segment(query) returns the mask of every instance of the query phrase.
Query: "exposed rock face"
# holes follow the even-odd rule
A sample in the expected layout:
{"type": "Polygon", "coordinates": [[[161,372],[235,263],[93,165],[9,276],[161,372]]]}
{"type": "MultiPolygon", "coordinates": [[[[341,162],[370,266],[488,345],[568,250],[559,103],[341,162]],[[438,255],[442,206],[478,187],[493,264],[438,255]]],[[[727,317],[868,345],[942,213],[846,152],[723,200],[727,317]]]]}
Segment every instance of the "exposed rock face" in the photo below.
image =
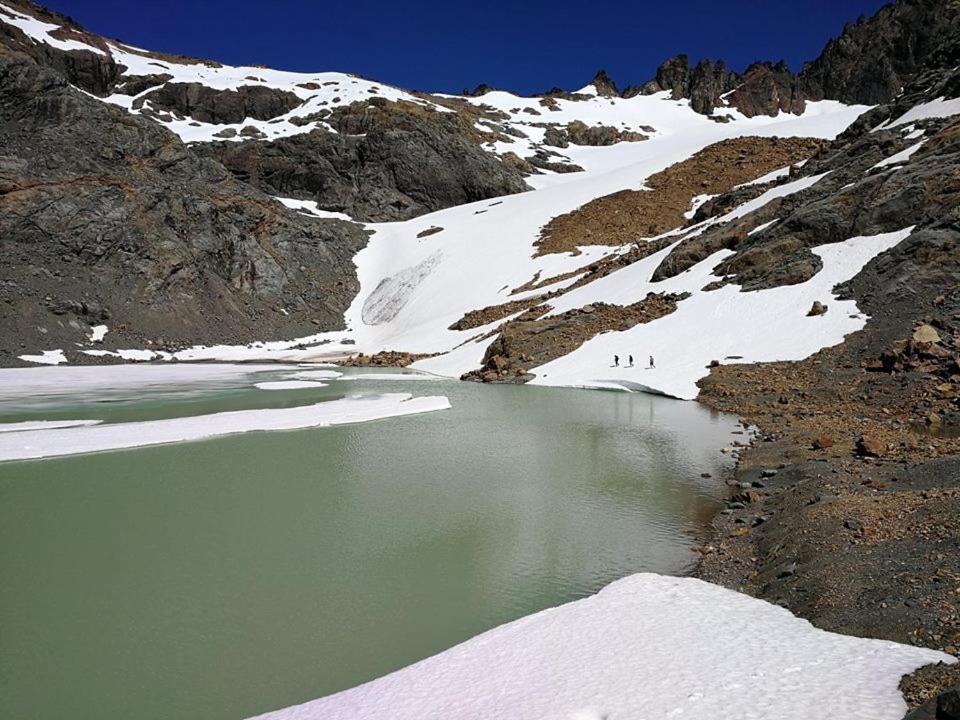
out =
{"type": "Polygon", "coordinates": [[[764,63],[755,63],[748,68],[728,97],[728,103],[747,116],[766,115],[775,116],[781,112],[801,114],[805,108],[805,97],[800,88],[800,82],[794,73],[782,61],[776,64],[764,63]]]}
{"type": "MultiPolygon", "coordinates": [[[[802,168],[802,175],[828,174],[808,189],[773,202],[735,222],[719,225],[683,242],[671,252],[654,274],[654,279],[670,278],[723,247],[738,251],[716,270],[750,290],[806,281],[822,267],[819,258],[809,250],[817,245],[916,226],[923,244],[949,242],[948,238],[957,237],[956,220],[960,205],[960,124],[956,117],[921,120],[914,125],[925,132],[925,144],[903,164],[893,167],[874,167],[880,162],[917,142],[904,136],[903,127],[876,128],[897,118],[915,105],[941,97],[954,97],[960,94],[960,76],[949,58],[960,57],[960,42],[948,35],[931,55],[930,66],[918,75],[895,100],[864,115],[802,168]],[[772,225],[751,234],[759,225],[775,220],[772,225]]],[[[721,213],[735,201],[721,196],[710,204],[712,214],[721,213]]],[[[887,256],[894,257],[911,245],[907,240],[887,256]]],[[[693,221],[701,221],[708,215],[703,206],[693,221]]],[[[738,203],[743,201],[743,191],[735,191],[738,203]]]]}
{"type": "Polygon", "coordinates": [[[111,341],[142,345],[147,339],[171,344],[220,341],[243,342],[267,336],[301,336],[342,324],[342,313],[358,288],[351,257],[367,241],[364,231],[349,222],[314,220],[293,213],[253,188],[238,182],[219,164],[196,156],[176,136],[155,123],[93,99],[71,88],[60,74],[8,51],[0,60],[0,125],[3,129],[3,156],[0,160],[0,232],[4,250],[0,262],[0,365],[14,362],[14,355],[46,347],[74,347],[89,323],[110,317],[111,341]]]}
{"type": "Polygon", "coordinates": [[[638,132],[622,130],[614,127],[598,125],[594,126],[589,126],[580,121],[574,121],[563,127],[549,126],[545,132],[543,144],[554,147],[565,148],[571,144],[585,146],[608,146],[623,142],[637,142],[646,140],[648,136],[638,132]]]}
{"type": "Polygon", "coordinates": [[[598,95],[610,97],[621,95],[615,83],[608,75],[604,69],[600,69],[590,83],[595,87],[598,95]]]}
{"type": "Polygon", "coordinates": [[[272,195],[316,201],[321,209],[344,212],[357,220],[372,221],[402,220],[450,206],[528,190],[519,169],[483,151],[461,127],[462,118],[453,113],[432,113],[395,104],[354,104],[342,113],[335,113],[327,119],[340,131],[336,134],[320,128],[309,133],[268,142],[216,143],[197,147],[197,151],[224,163],[237,177],[272,195]]]}
{"type": "Polygon", "coordinates": [[[957,32],[957,24],[960,19],[960,6],[952,0],[902,0],[884,7],[873,17],[848,24],[840,36],[829,42],[819,57],[804,68],[800,79],[803,91],[810,99],[830,98],[849,103],[872,104],[890,102],[917,73],[946,35],[957,32]]]}
{"type": "MultiPolygon", "coordinates": [[[[16,27],[0,22],[0,58],[12,52],[29,56],[39,64],[55,69],[59,72],[72,84],[98,96],[106,96],[117,83],[124,69],[115,63],[110,56],[85,50],[64,52],[48,45],[35,43],[16,27]]],[[[31,5],[27,8],[31,14],[40,14],[37,7],[31,5]]]]}
{"type": "Polygon", "coordinates": [[[729,72],[722,61],[702,60],[691,69],[687,55],[682,54],[668,60],[659,67],[654,79],[640,87],[628,88],[624,96],[669,90],[674,99],[688,98],[694,111],[709,115],[726,105],[738,109],[749,117],[760,114],[775,115],[780,111],[798,113],[803,111],[806,100],[833,99],[852,104],[875,104],[891,102],[914,77],[947,35],[956,34],[960,16],[960,6],[952,0],[901,0],[883,8],[873,17],[848,24],[841,35],[828,43],[819,57],[806,65],[798,76],[783,63],[754,63],[742,74],[729,72]],[[727,93],[726,102],[720,97],[727,93]]]}
{"type": "Polygon", "coordinates": [[[159,88],[137,99],[132,106],[139,109],[148,101],[154,110],[169,111],[183,117],[189,117],[197,121],[218,124],[240,123],[247,118],[269,120],[284,114],[300,105],[301,101],[294,93],[269,87],[244,85],[235,90],[219,90],[196,83],[166,83],[159,88]]]}

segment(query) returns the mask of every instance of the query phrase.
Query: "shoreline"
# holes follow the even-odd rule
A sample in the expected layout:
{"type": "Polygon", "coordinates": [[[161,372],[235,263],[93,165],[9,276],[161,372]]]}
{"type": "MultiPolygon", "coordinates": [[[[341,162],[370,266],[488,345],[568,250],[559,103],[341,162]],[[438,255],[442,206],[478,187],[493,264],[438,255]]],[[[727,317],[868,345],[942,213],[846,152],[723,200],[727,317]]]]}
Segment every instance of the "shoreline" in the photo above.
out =
{"type": "MultiPolygon", "coordinates": [[[[738,449],[729,499],[712,521],[710,538],[701,545],[692,576],[778,604],[821,629],[859,637],[883,639],[940,650],[960,658],[960,552],[960,438],[917,432],[909,417],[927,387],[926,378],[867,372],[855,359],[873,346],[877,334],[866,330],[801,362],[722,366],[701,383],[700,404],[738,416],[744,424],[760,428],[752,443],[738,449]],[[876,440],[876,457],[863,447],[862,439],[876,440]]],[[[913,718],[934,718],[937,694],[960,684],[960,664],[927,666],[904,677],[900,686],[913,718]]]]}

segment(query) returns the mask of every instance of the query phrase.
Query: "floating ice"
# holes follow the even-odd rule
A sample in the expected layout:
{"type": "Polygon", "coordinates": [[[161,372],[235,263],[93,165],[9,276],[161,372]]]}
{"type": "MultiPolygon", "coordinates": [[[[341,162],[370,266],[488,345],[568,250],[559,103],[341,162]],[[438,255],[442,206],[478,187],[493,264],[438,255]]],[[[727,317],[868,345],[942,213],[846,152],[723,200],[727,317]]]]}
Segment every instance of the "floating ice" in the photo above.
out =
{"type": "Polygon", "coordinates": [[[271,381],[255,383],[254,387],[263,390],[280,390],[303,389],[315,389],[329,386],[328,384],[320,382],[304,380],[288,380],[284,381],[271,381]]]}
{"type": "Polygon", "coordinates": [[[446,397],[415,397],[406,393],[358,396],[300,407],[233,411],[190,417],[182,417],[151,421],[101,425],[54,430],[38,430],[0,434],[0,460],[22,460],[130,448],[195,440],[254,431],[273,431],[338,425],[447,409],[451,406],[446,397]]]}

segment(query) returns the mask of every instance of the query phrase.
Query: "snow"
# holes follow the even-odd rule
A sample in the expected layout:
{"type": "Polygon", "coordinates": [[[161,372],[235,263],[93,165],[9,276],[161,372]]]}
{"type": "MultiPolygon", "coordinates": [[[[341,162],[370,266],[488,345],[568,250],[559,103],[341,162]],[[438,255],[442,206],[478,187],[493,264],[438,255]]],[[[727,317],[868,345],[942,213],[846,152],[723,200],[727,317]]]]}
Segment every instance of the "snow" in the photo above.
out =
{"type": "MultiPolygon", "coordinates": [[[[554,98],[524,97],[500,90],[457,100],[506,114],[505,124],[527,136],[486,145],[492,152],[530,155],[545,136],[544,123],[564,126],[574,121],[645,133],[649,139],[606,147],[571,146],[562,150],[563,158],[586,169],[581,173],[535,175],[528,179],[535,191],[450,208],[403,222],[366,225],[373,233],[366,247],[354,257],[361,289],[344,316],[346,330],[281,341],[264,340],[244,346],[199,346],[171,353],[143,348],[85,352],[136,360],[302,361],[339,359],[356,354],[392,350],[446,355],[416,362],[413,369],[454,377],[477,367],[489,340],[480,336],[496,330],[503,320],[466,331],[448,329],[467,312],[565,288],[577,282],[585,266],[604,257],[628,250],[624,245],[581,247],[580,252],[535,256],[535,243],[545,223],[598,197],[628,189],[643,189],[649,176],[687,158],[712,143],[743,136],[833,138],[868,108],[829,101],[807,103],[804,114],[746,117],[734,109],[726,109],[732,121],[723,125],[693,111],[688,101],[673,100],[668,92],[626,98],[598,96],[590,85],[579,99],[554,98]],[[545,288],[510,294],[536,276],[543,279],[566,274],[574,275],[545,288]],[[421,231],[442,226],[444,232],[417,238],[421,231]]],[[[222,90],[254,84],[294,92],[304,103],[275,122],[244,121],[236,126],[255,125],[272,137],[309,131],[313,125],[296,126],[290,119],[373,96],[407,100],[446,113],[449,109],[382,84],[339,73],[292,73],[261,68],[220,66],[156,59],[135,48],[112,42],[110,51],[127,69],[125,77],[168,72],[175,82],[196,82],[222,90]]],[[[772,200],[810,187],[822,174],[779,185],[720,218],[714,218],[682,232],[696,234],[716,224],[741,217],[772,200]]],[[[177,119],[166,124],[186,141],[209,140],[223,127],[177,119]]],[[[681,276],[675,289],[697,293],[719,258],[712,265],[681,276]]],[[[321,211],[314,201],[277,198],[290,209],[323,217],[344,216],[321,211]]],[[[614,301],[599,291],[610,286],[596,282],[569,294],[570,298],[614,301]]],[[[616,295],[629,303],[641,299],[643,282],[631,291],[616,295]]],[[[107,99],[132,111],[133,98],[117,96],[107,99]]],[[[783,167],[754,182],[766,182],[790,173],[783,167]]],[[[667,388],[688,387],[694,376],[692,369],[682,384],[667,382],[667,388]]],[[[646,376],[650,389],[672,392],[646,376]]],[[[826,333],[822,344],[835,342],[835,333],[826,333]]],[[[711,296],[714,301],[725,297],[727,290],[711,296]]],[[[567,297],[550,304],[566,307],[567,297]]],[[[712,314],[706,302],[698,312],[712,314]]]]}
{"type": "Polygon", "coordinates": [[[960,98],[948,99],[941,97],[934,100],[915,106],[899,117],[891,122],[883,124],[877,128],[894,127],[919,120],[937,118],[944,118],[960,114],[960,98]]]}
{"type": "Polygon", "coordinates": [[[839,717],[869,720],[899,720],[908,709],[897,687],[902,675],[926,664],[955,661],[945,653],[881,640],[864,639],[821,631],[783,608],[697,579],[637,573],[612,583],[593,596],[541,612],[488,631],[442,653],[361,686],[311,702],[259,716],[259,720],[422,720],[429,718],[520,720],[658,720],[681,717],[703,720],[826,720],[839,717]]]}
{"type": "Polygon", "coordinates": [[[276,199],[285,206],[291,209],[296,210],[304,214],[326,219],[339,219],[353,222],[353,218],[344,213],[323,210],[319,209],[316,201],[307,201],[291,198],[277,197],[276,199]]]}
{"type": "Polygon", "coordinates": [[[36,430],[45,430],[96,425],[102,422],[101,420],[86,419],[88,420],[61,420],[27,421],[21,422],[0,424],[0,433],[29,431],[36,430]]]}
{"type": "Polygon", "coordinates": [[[105,55],[102,49],[74,40],[60,40],[49,33],[59,29],[59,25],[44,22],[19,12],[5,4],[0,3],[0,21],[16,27],[37,43],[44,43],[61,50],[69,51],[80,50],[89,51],[101,55],[105,55]]]}
{"type": "Polygon", "coordinates": [[[903,150],[888,157],[874,165],[871,169],[882,168],[898,164],[905,163],[924,145],[925,141],[921,140],[920,142],[908,147],[903,150]]]}
{"type": "Polygon", "coordinates": [[[748,237],[759,233],[779,222],[779,219],[775,219],[757,226],[748,233],[748,237]]]}
{"type": "Polygon", "coordinates": [[[62,349],[44,351],[39,355],[33,355],[27,354],[18,356],[18,359],[29,362],[46,365],[57,365],[68,361],[62,349]]]}
{"type": "Polygon", "coordinates": [[[22,460],[123,449],[197,440],[255,431],[273,431],[332,426],[448,409],[451,403],[443,396],[414,397],[406,392],[378,395],[361,395],[299,407],[232,411],[198,416],[52,430],[47,429],[0,434],[0,461],[22,460]]]}
{"type": "Polygon", "coordinates": [[[754,185],[766,184],[787,176],[789,175],[792,166],[787,166],[773,171],[755,179],[735,186],[734,189],[738,189],[754,185]]]}
{"type": "Polygon", "coordinates": [[[257,389],[266,390],[281,390],[304,389],[316,389],[329,386],[327,383],[303,380],[290,380],[286,381],[271,381],[256,383],[254,385],[257,389]]]}
{"type": "Polygon", "coordinates": [[[100,324],[102,325],[91,326],[90,330],[90,334],[89,338],[91,342],[98,343],[102,342],[108,331],[108,326],[100,324]]]}
{"type": "Polygon", "coordinates": [[[822,259],[823,268],[805,283],[743,293],[736,284],[709,291],[699,289],[717,278],[712,271],[732,251],[722,250],[677,276],[655,283],[649,279],[667,249],[559,298],[554,313],[581,306],[602,296],[608,302],[626,304],[651,292],[691,292],[692,296],[679,302],[676,311],[651,323],[637,325],[628,331],[599,334],[570,354],[530,370],[536,376],[531,385],[594,387],[599,383],[620,385],[628,389],[652,390],[683,399],[694,399],[698,392],[696,381],[707,375],[709,362],[739,355],[738,363],[800,360],[828,346],[840,343],[846,335],[862,328],[866,322],[853,300],[840,300],[831,293],[834,286],[855,276],[871,258],[897,245],[912,232],[912,227],[875,236],[858,237],[812,249],[822,259]],[[611,367],[614,353],[623,357],[632,354],[641,361],[634,367],[611,367]],[[828,301],[829,310],[825,315],[810,317],[805,315],[815,300],[828,301]],[[652,354],[658,367],[649,370],[645,361],[652,354]]]}
{"type": "MultiPolygon", "coordinates": [[[[483,334],[495,330],[502,321],[463,332],[448,329],[468,311],[537,295],[574,284],[585,266],[610,254],[627,252],[628,246],[583,246],[579,255],[567,253],[536,256],[534,245],[543,226],[559,214],[571,211],[595,198],[621,190],[642,188],[648,177],[717,141],[745,135],[834,137],[866,108],[830,103],[809,103],[805,114],[737,119],[722,126],[692,112],[687,105],[648,95],[629,107],[639,121],[660,128],[648,141],[605,147],[570,147],[568,151],[589,171],[542,184],[538,190],[450,208],[403,222],[366,225],[373,233],[366,247],[354,257],[361,289],[344,316],[347,329],[285,341],[258,342],[247,346],[196,347],[174,353],[177,359],[232,361],[266,359],[289,361],[340,358],[362,352],[370,354],[385,350],[447,354],[417,362],[412,369],[453,377],[477,367],[490,340],[478,340],[483,334]],[[538,273],[541,280],[568,273],[576,276],[550,286],[513,295],[510,291],[530,281],[538,273]],[[433,226],[444,227],[444,232],[419,238],[418,234],[433,226]]],[[[683,233],[698,233],[715,224],[739,218],[776,198],[806,189],[825,176],[820,174],[776,186],[721,218],[713,218],[683,233]]],[[[471,100],[515,109],[520,99],[507,93],[491,93],[471,100]]],[[[583,118],[593,100],[559,101],[562,113],[569,102],[583,118]]],[[[681,290],[698,291],[700,278],[685,276],[688,282],[681,290]]],[[[644,296],[634,292],[623,298],[633,303],[644,296]]],[[[592,299],[613,302],[598,291],[592,299]]],[[[609,103],[606,99],[595,110],[599,115],[609,103]]],[[[605,287],[595,282],[586,287],[605,287]]]]}

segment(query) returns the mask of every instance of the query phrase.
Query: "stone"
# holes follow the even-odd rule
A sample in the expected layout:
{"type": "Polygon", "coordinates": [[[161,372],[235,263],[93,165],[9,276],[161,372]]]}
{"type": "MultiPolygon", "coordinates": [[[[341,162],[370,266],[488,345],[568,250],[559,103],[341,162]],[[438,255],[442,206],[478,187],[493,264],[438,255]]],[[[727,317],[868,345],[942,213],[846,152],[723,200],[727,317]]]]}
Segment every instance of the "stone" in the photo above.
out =
{"type": "Polygon", "coordinates": [[[827,312],[828,306],[823,304],[819,301],[814,301],[810,309],[807,314],[808,317],[813,316],[818,316],[823,315],[827,312]]]}
{"type": "Polygon", "coordinates": [[[824,434],[817,437],[813,440],[812,445],[813,449],[818,450],[828,449],[834,445],[833,439],[829,436],[824,434]]]}
{"type": "Polygon", "coordinates": [[[855,448],[856,454],[865,457],[874,457],[879,458],[886,454],[886,445],[878,439],[868,436],[861,436],[856,442],[855,448]]]}
{"type": "Polygon", "coordinates": [[[912,339],[914,343],[922,344],[923,343],[937,343],[941,341],[941,337],[935,328],[928,324],[922,324],[915,329],[912,335],[912,339]]]}

